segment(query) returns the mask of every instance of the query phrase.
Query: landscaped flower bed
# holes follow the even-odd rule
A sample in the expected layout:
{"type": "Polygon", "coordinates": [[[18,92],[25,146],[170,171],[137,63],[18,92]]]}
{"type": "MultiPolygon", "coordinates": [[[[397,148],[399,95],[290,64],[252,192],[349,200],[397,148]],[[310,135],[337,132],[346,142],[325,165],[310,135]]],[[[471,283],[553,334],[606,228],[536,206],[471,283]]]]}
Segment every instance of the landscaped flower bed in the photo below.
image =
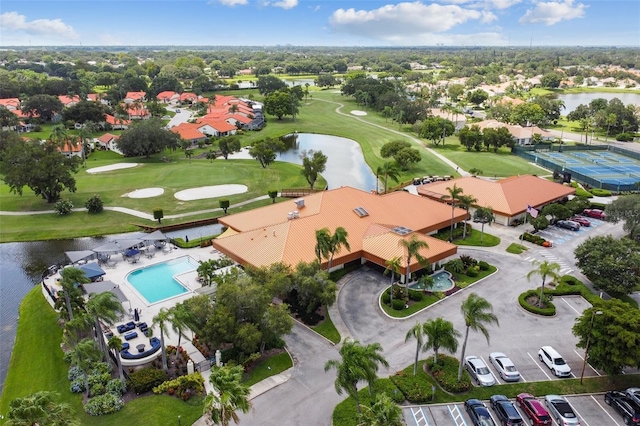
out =
{"type": "Polygon", "coordinates": [[[459,393],[468,391],[471,387],[471,380],[468,373],[464,370],[460,381],[457,380],[459,366],[459,362],[456,358],[442,354],[438,354],[438,364],[434,364],[433,357],[429,357],[426,362],[427,370],[445,391],[453,393],[459,393]]]}

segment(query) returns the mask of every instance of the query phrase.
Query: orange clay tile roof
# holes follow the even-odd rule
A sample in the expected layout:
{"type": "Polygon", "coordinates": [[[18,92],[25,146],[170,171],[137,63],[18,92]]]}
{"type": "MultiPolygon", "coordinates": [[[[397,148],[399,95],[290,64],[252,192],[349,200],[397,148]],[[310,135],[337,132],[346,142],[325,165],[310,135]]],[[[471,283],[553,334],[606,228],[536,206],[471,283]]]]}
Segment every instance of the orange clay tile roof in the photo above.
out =
{"type": "Polygon", "coordinates": [[[448,194],[447,187],[452,188],[454,184],[463,189],[463,195],[472,195],[478,200],[476,206],[491,207],[495,212],[509,217],[524,213],[528,205],[536,208],[575,193],[575,189],[531,175],[522,175],[494,181],[473,177],[465,177],[443,182],[437,182],[419,186],[418,194],[438,201],[444,195],[448,194]]]}
{"type": "Polygon", "coordinates": [[[228,132],[233,130],[237,130],[237,127],[219,118],[202,117],[196,121],[200,128],[202,125],[207,124],[219,132],[228,132]]]}
{"type": "MultiPolygon", "coordinates": [[[[218,222],[238,232],[232,235],[224,234],[213,241],[215,247],[240,263],[263,267],[279,261],[293,266],[300,261],[310,262],[315,259],[315,231],[326,227],[333,233],[340,225],[347,230],[350,252],[343,248],[334,258],[333,266],[363,257],[383,265],[385,252],[394,253],[401,236],[391,230],[400,225],[422,235],[451,225],[451,206],[401,191],[383,195],[377,195],[349,187],[343,187],[302,197],[305,205],[300,208],[292,201],[287,201],[220,218],[218,222]],[[369,214],[361,217],[353,210],[360,206],[369,214]],[[288,214],[297,210],[300,218],[288,219],[288,214]],[[385,248],[387,244],[394,245],[392,249],[385,248]],[[365,253],[365,245],[370,252],[365,253]]],[[[425,252],[433,262],[455,253],[455,246],[420,235],[432,247],[425,252]]],[[[464,210],[456,208],[454,212],[454,222],[462,221],[466,214],[464,210]]],[[[411,231],[405,238],[412,236],[411,231]]]]}
{"type": "Polygon", "coordinates": [[[187,141],[203,139],[208,137],[197,129],[202,126],[194,123],[188,123],[184,122],[171,128],[171,131],[180,135],[181,138],[187,140],[187,141]]]}
{"type": "Polygon", "coordinates": [[[183,92],[180,96],[179,100],[180,99],[182,101],[188,100],[193,101],[198,99],[198,97],[195,93],[189,92],[183,92]]]}
{"type": "Polygon", "coordinates": [[[105,114],[105,121],[111,125],[127,125],[131,124],[131,120],[119,118],[117,119],[113,116],[109,114],[105,114]]]}
{"type": "Polygon", "coordinates": [[[226,117],[228,119],[234,119],[242,123],[247,124],[251,122],[253,120],[252,119],[248,117],[241,114],[231,114],[226,117]]]}
{"type": "Polygon", "coordinates": [[[146,96],[146,92],[140,91],[136,92],[127,92],[125,99],[127,99],[140,100],[146,96]]]}
{"type": "Polygon", "coordinates": [[[72,97],[65,95],[59,95],[58,97],[60,101],[61,101],[63,105],[67,105],[74,102],[77,103],[81,100],[79,96],[72,96],[72,97]]]}
{"type": "Polygon", "coordinates": [[[3,98],[5,99],[0,99],[0,105],[4,106],[8,108],[10,107],[15,108],[19,108],[20,102],[19,98],[3,98]]]}
{"type": "Polygon", "coordinates": [[[113,140],[116,140],[120,137],[109,133],[106,133],[101,136],[97,138],[100,142],[104,143],[108,143],[113,140]]]}
{"type": "Polygon", "coordinates": [[[156,97],[161,100],[168,99],[170,99],[176,95],[176,92],[172,91],[163,91],[159,93],[158,93],[156,97]]]}
{"type": "Polygon", "coordinates": [[[57,150],[64,153],[67,152],[71,153],[80,152],[82,151],[82,147],[80,144],[74,145],[69,143],[65,143],[62,147],[57,147],[57,150]]]}

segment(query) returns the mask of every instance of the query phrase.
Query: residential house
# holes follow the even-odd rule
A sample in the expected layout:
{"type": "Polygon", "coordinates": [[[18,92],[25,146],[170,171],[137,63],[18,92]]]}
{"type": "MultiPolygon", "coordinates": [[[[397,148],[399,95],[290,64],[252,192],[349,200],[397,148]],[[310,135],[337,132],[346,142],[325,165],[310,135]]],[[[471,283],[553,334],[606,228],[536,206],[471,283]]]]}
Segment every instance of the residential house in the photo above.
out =
{"type": "Polygon", "coordinates": [[[129,119],[132,120],[147,119],[151,117],[149,110],[143,105],[125,104],[126,109],[129,119]]]}
{"type": "MultiPolygon", "coordinates": [[[[183,140],[189,141],[193,144],[196,144],[201,141],[206,141],[208,137],[201,129],[203,126],[202,124],[190,123],[184,122],[171,128],[171,131],[178,134],[183,140]]],[[[213,133],[214,131],[213,129],[209,130],[213,133]]]]}
{"type": "Polygon", "coordinates": [[[137,92],[127,92],[127,93],[123,101],[127,104],[131,104],[135,102],[140,102],[140,103],[144,101],[146,94],[145,92],[141,91],[137,92]]]}
{"type": "Polygon", "coordinates": [[[200,125],[199,129],[204,133],[210,136],[227,136],[231,135],[236,134],[237,128],[235,125],[231,124],[224,120],[208,117],[200,117],[196,122],[196,124],[200,125]]]}
{"type": "Polygon", "coordinates": [[[447,188],[451,188],[455,185],[463,190],[463,195],[471,195],[478,200],[470,210],[470,215],[479,207],[490,207],[493,211],[497,223],[506,226],[525,217],[528,205],[539,210],[546,205],[563,199],[576,193],[574,188],[531,175],[521,175],[495,181],[476,177],[463,177],[443,182],[436,182],[418,186],[417,193],[434,201],[445,202],[449,193],[447,188]]]}
{"type": "Polygon", "coordinates": [[[99,149],[108,150],[119,152],[118,148],[116,143],[119,137],[110,133],[105,133],[105,134],[95,139],[99,149]]]}
{"type": "Polygon", "coordinates": [[[429,110],[430,115],[452,121],[454,125],[456,133],[466,125],[467,119],[465,115],[462,111],[456,113],[456,112],[447,111],[437,108],[433,108],[429,110]]]}
{"type": "Polygon", "coordinates": [[[130,124],[131,124],[131,120],[120,118],[109,114],[105,114],[105,123],[109,124],[112,130],[124,130],[128,129],[130,124]]]}
{"type": "Polygon", "coordinates": [[[62,95],[57,96],[62,103],[64,107],[69,107],[77,105],[81,100],[81,98],[80,97],[76,95],[72,96],[62,95]]]}
{"type": "Polygon", "coordinates": [[[103,93],[92,93],[87,95],[87,100],[95,102],[99,102],[104,105],[110,105],[109,101],[106,99],[106,95],[103,93]]]}
{"type": "Polygon", "coordinates": [[[9,110],[11,111],[15,111],[20,109],[20,102],[19,98],[3,98],[5,99],[0,99],[0,106],[4,107],[9,110]]]}
{"type": "Polygon", "coordinates": [[[199,96],[194,93],[190,92],[185,92],[181,94],[180,93],[179,100],[181,104],[193,104],[198,101],[198,97],[199,96]]]}
{"type": "Polygon", "coordinates": [[[81,143],[76,144],[72,144],[68,142],[61,147],[57,147],[57,150],[69,158],[73,156],[82,157],[83,153],[83,147],[81,143]]]}
{"type": "Polygon", "coordinates": [[[555,136],[549,132],[540,128],[537,126],[531,126],[525,127],[518,125],[507,124],[496,120],[486,120],[473,124],[478,126],[482,130],[489,128],[493,128],[495,129],[503,127],[507,128],[517,144],[520,145],[529,145],[533,144],[533,135],[537,134],[541,135],[543,140],[554,140],[555,136]]]}
{"type": "Polygon", "coordinates": [[[180,99],[180,94],[176,92],[172,91],[164,91],[159,93],[158,94],[156,98],[157,98],[158,102],[167,104],[171,104],[176,102],[180,99]]]}

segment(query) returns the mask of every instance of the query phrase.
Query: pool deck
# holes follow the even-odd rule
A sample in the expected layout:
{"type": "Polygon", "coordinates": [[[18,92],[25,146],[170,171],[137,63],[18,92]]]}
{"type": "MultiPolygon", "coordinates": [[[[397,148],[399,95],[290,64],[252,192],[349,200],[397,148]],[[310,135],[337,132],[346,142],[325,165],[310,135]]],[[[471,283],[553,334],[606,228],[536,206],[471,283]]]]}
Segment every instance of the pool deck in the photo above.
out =
{"type": "MultiPolygon", "coordinates": [[[[154,318],[162,308],[169,308],[200,293],[196,291],[202,287],[196,279],[197,275],[194,271],[180,274],[179,279],[181,284],[190,291],[150,305],[125,279],[126,275],[132,271],[137,269],[188,255],[197,261],[205,261],[219,258],[220,254],[211,247],[203,248],[183,249],[175,248],[168,252],[157,252],[153,258],[148,258],[141,256],[137,263],[132,264],[124,261],[119,253],[111,256],[112,259],[118,259],[117,263],[111,267],[101,266],[106,273],[103,277],[103,281],[112,281],[129,301],[123,302],[124,314],[120,321],[115,322],[110,328],[114,335],[122,338],[123,342],[128,342],[130,346],[130,353],[135,354],[137,345],[144,344],[149,348],[149,338],[137,329],[138,336],[127,341],[123,338],[126,333],[118,334],[117,326],[134,320],[134,310],[137,309],[139,314],[139,322],[146,322],[150,328],[154,318]]],[[[147,357],[133,360],[129,359],[122,359],[123,365],[130,366],[144,364],[160,356],[161,350],[147,357]]],[[[169,332],[164,334],[165,346],[178,345],[178,335],[169,328],[169,332]]],[[[180,344],[190,355],[196,350],[190,342],[190,331],[181,338],[180,344]]],[[[45,284],[56,291],[61,289],[56,280],[60,278],[60,273],[58,272],[44,280],[45,284]]],[[[160,331],[157,326],[152,328],[154,337],[160,338],[160,331]]],[[[90,282],[84,285],[86,289],[91,286],[90,282]]]]}

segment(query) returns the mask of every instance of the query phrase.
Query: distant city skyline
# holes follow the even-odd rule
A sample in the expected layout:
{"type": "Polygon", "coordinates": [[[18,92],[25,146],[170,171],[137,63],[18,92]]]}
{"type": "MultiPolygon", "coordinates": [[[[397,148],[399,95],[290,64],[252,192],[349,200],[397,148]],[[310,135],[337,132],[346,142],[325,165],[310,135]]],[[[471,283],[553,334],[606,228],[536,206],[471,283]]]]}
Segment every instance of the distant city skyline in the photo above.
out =
{"type": "Polygon", "coordinates": [[[0,16],[0,46],[269,46],[282,45],[305,46],[360,46],[364,47],[445,46],[640,46],[640,0],[593,1],[585,0],[426,0],[407,2],[371,0],[194,0],[190,1],[174,0],[69,0],[63,1],[3,0],[0,16]]]}

